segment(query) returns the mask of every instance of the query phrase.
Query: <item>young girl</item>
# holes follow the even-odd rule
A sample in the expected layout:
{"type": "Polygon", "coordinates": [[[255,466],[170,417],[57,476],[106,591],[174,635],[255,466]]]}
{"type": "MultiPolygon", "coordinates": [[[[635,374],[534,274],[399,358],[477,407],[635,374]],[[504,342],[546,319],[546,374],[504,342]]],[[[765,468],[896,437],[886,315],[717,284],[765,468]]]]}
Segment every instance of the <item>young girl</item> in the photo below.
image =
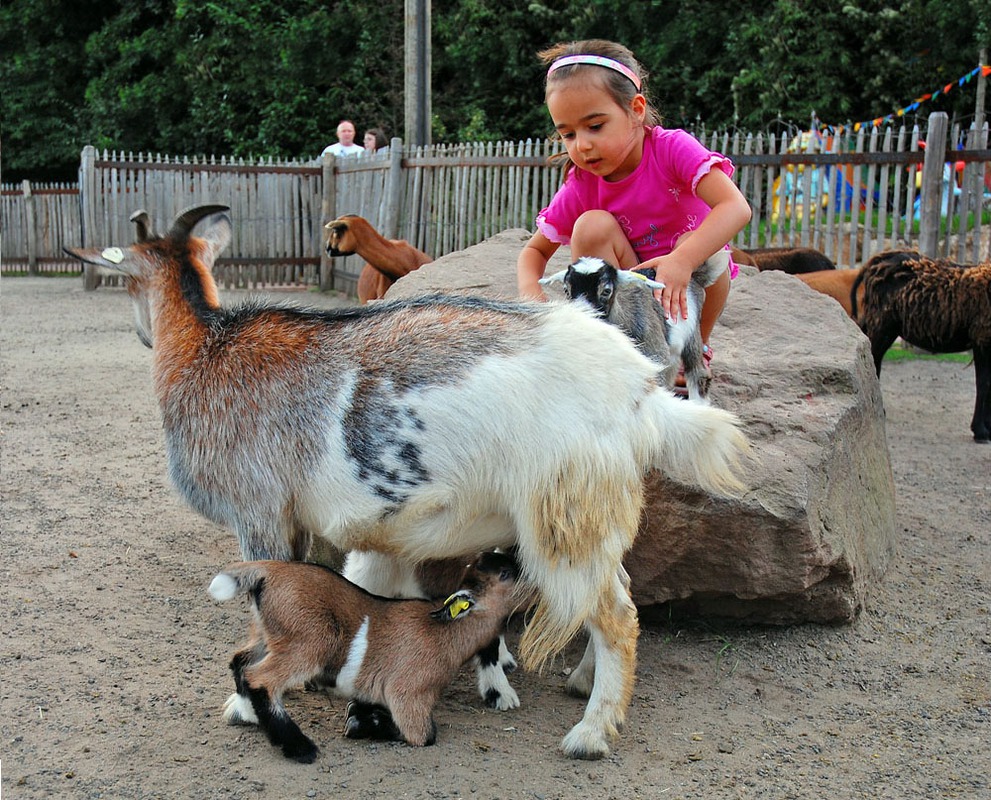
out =
{"type": "MultiPolygon", "coordinates": [[[[609,41],[593,40],[556,45],[538,55],[548,66],[544,99],[555,127],[565,144],[568,163],[565,181],[549,205],[537,215],[537,230],[518,257],[518,290],[522,297],[546,299],[538,282],[550,257],[561,244],[570,244],[573,261],[582,256],[597,256],[622,269],[653,269],[666,288],[654,291],[666,314],[674,319],[688,317],[687,288],[692,272],[717,251],[728,248],[728,241],[746,225],[751,215],[749,204],[730,179],[734,168],[726,156],[709,151],[684,130],[667,130],[658,125],[658,114],[646,98],[646,74],[628,49],[609,41]]],[[[712,355],[708,338],[724,306],[738,267],[729,258],[727,271],[707,289],[700,324],[707,367],[712,355]]]]}

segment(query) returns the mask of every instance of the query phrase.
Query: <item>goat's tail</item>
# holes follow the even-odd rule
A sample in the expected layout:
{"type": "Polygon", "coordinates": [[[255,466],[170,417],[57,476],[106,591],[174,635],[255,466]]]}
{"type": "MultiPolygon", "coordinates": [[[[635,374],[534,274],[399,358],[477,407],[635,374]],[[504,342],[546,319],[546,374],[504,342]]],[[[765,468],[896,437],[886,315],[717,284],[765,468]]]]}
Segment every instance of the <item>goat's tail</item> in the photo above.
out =
{"type": "Polygon", "coordinates": [[[701,488],[713,494],[725,497],[740,497],[747,488],[741,477],[743,459],[750,453],[750,443],[742,431],[740,419],[726,410],[676,398],[667,390],[659,389],[650,393],[641,407],[637,422],[643,429],[643,441],[650,449],[647,458],[648,465],[680,483],[701,488]]]}
{"type": "Polygon", "coordinates": [[[729,268],[730,256],[730,251],[725,249],[717,251],[692,272],[692,281],[704,288],[712,284],[729,268]]]}
{"type": "Polygon", "coordinates": [[[257,587],[267,575],[265,565],[258,562],[238,562],[228,566],[214,577],[208,589],[209,594],[216,600],[222,602],[252,591],[257,587]]]}

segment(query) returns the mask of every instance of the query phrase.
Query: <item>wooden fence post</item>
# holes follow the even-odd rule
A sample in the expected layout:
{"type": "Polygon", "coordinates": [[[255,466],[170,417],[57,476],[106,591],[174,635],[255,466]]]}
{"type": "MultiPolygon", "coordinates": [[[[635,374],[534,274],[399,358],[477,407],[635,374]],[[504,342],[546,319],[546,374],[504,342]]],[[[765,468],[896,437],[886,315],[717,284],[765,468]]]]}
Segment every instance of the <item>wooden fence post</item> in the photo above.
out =
{"type": "Polygon", "coordinates": [[[22,183],[22,194],[25,206],[25,224],[27,239],[28,270],[30,275],[38,275],[38,269],[37,263],[38,253],[35,206],[30,181],[25,179],[22,183]]]}
{"type": "Polygon", "coordinates": [[[327,223],[336,218],[336,157],[329,153],[322,156],[322,174],[323,192],[321,207],[321,216],[320,229],[318,233],[320,241],[320,266],[319,285],[320,291],[327,291],[333,288],[334,280],[334,268],[333,261],[326,252],[324,229],[327,223]]]}
{"type": "Polygon", "coordinates": [[[403,188],[402,157],[402,139],[398,137],[392,137],[390,144],[390,165],[387,177],[385,218],[382,227],[382,233],[387,239],[399,239],[400,212],[403,188]]]}
{"type": "MultiPolygon", "coordinates": [[[[82,150],[79,179],[80,214],[82,226],[81,239],[82,247],[90,246],[97,241],[96,219],[96,207],[98,200],[98,195],[95,164],[97,153],[95,146],[87,145],[82,150]]],[[[86,263],[83,268],[83,283],[85,291],[93,291],[101,284],[101,276],[98,268],[94,265],[86,263]]]]}
{"type": "Polygon", "coordinates": [[[948,116],[946,112],[934,112],[929,116],[925,158],[922,173],[919,250],[924,255],[931,258],[937,258],[937,253],[941,211],[942,179],[944,167],[948,125],[948,116]]]}

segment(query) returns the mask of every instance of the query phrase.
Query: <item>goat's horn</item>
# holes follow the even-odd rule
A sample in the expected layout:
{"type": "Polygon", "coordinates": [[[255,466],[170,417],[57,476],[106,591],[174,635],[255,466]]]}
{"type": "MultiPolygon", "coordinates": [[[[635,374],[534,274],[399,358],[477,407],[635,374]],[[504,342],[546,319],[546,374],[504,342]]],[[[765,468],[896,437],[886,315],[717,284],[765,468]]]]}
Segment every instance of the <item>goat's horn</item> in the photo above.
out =
{"type": "Polygon", "coordinates": [[[629,283],[642,282],[654,289],[665,289],[665,284],[648,278],[641,273],[631,270],[617,270],[617,281],[620,283],[629,283]]]}
{"type": "Polygon", "coordinates": [[[130,221],[135,223],[137,230],[137,242],[145,242],[154,236],[152,231],[149,214],[143,208],[136,211],[129,217],[130,221]]]}
{"type": "Polygon", "coordinates": [[[214,213],[226,212],[230,210],[229,206],[216,204],[208,204],[194,207],[184,210],[174,221],[168,233],[172,237],[185,237],[189,235],[197,223],[204,218],[214,213]]]}
{"type": "Polygon", "coordinates": [[[541,285],[549,285],[554,283],[563,282],[566,274],[566,270],[562,270],[549,276],[541,278],[537,281],[541,285]]]}

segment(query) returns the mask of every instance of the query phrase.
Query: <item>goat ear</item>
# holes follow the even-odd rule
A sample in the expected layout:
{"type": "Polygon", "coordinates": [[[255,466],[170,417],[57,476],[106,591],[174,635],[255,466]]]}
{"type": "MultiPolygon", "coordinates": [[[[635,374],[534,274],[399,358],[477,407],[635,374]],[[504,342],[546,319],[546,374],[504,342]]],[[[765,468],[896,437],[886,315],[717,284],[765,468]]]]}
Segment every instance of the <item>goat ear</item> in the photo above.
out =
{"type": "Polygon", "coordinates": [[[230,217],[225,213],[216,213],[209,220],[202,232],[198,234],[200,238],[204,239],[210,248],[210,259],[211,265],[230,242],[232,237],[232,223],[230,217]]]}
{"type": "Polygon", "coordinates": [[[541,278],[537,281],[541,285],[550,285],[550,284],[563,282],[567,271],[562,270],[546,277],[541,278]]]}
{"type": "Polygon", "coordinates": [[[431,616],[440,621],[450,621],[465,615],[470,612],[476,602],[474,598],[470,592],[466,590],[459,590],[446,599],[442,607],[432,612],[431,616]]]}
{"type": "Polygon", "coordinates": [[[643,282],[648,286],[655,289],[664,289],[666,284],[650,279],[642,273],[632,270],[621,270],[617,272],[617,281],[621,283],[635,283],[639,281],[643,282]]]}
{"type": "Polygon", "coordinates": [[[84,262],[96,265],[117,272],[129,275],[137,275],[140,270],[139,261],[132,259],[133,253],[130,248],[111,247],[103,248],[75,248],[63,247],[64,252],[84,262]]]}

